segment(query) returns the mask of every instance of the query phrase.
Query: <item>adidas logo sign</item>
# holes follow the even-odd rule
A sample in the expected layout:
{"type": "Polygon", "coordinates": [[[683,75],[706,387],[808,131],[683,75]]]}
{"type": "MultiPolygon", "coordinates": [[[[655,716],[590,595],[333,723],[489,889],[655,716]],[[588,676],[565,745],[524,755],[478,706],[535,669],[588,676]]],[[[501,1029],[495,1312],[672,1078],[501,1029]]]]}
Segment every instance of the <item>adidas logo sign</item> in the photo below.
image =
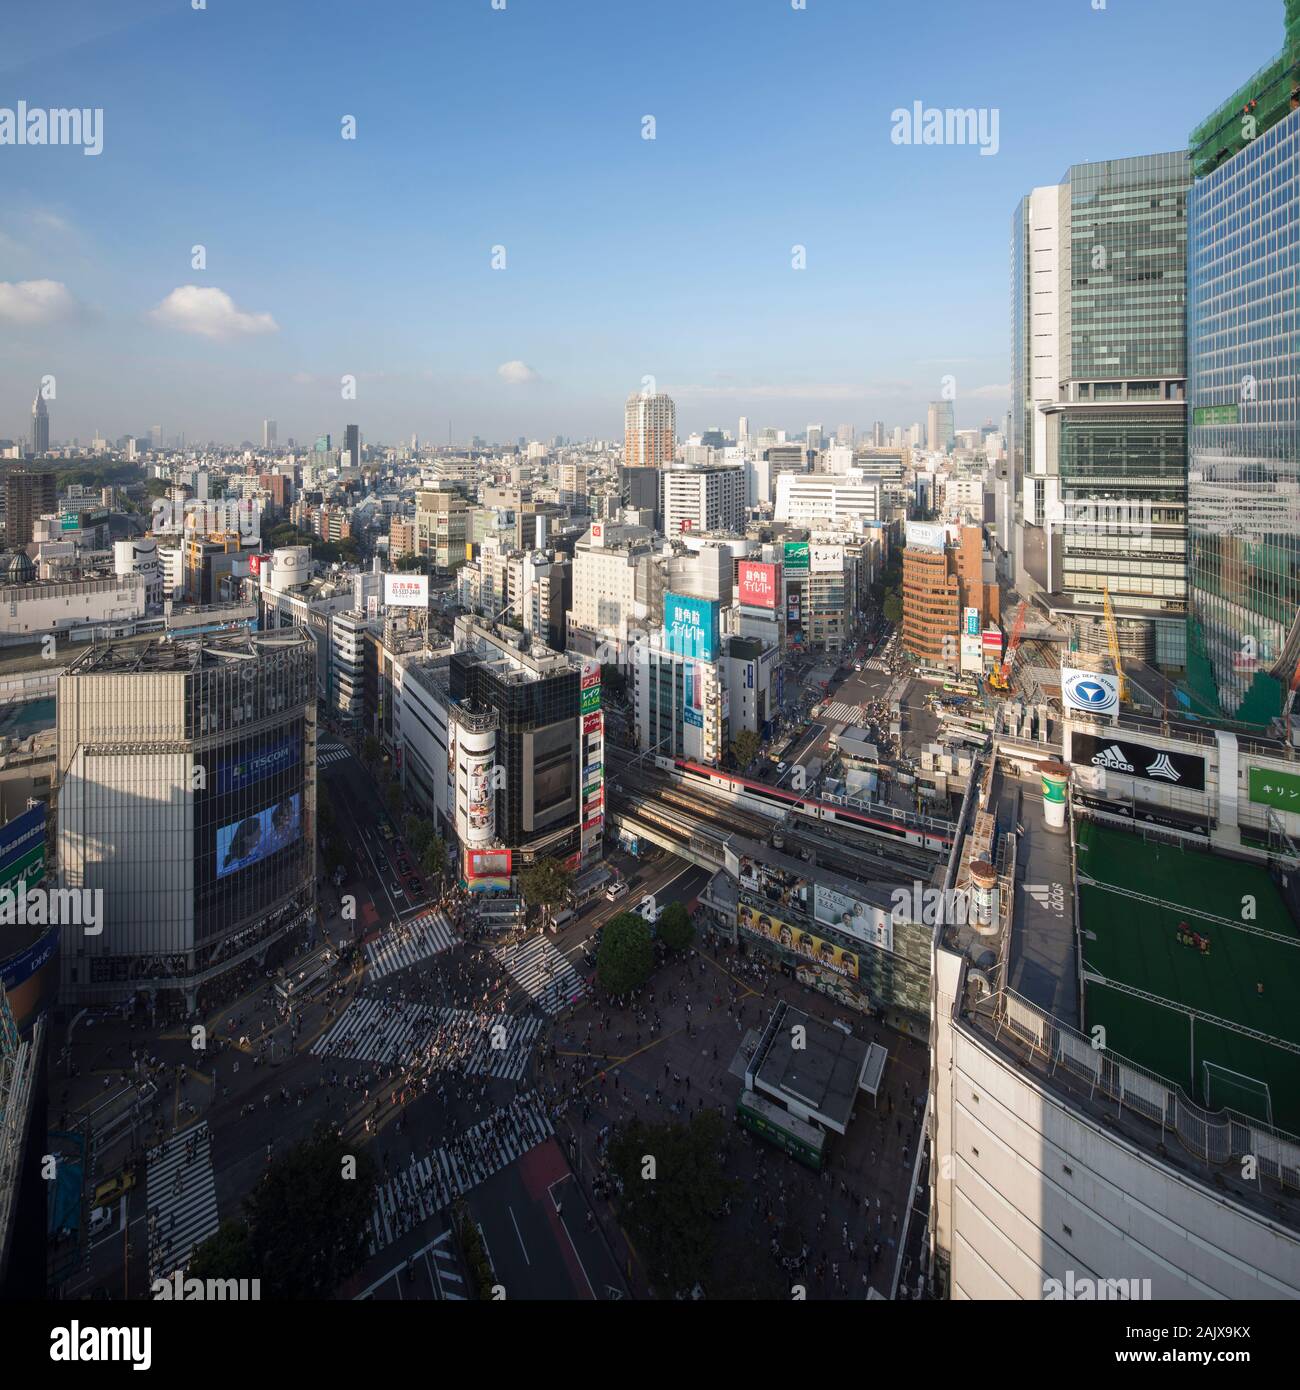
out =
{"type": "Polygon", "coordinates": [[[1093,756],[1092,765],[1125,773],[1133,773],[1136,768],[1126,759],[1118,746],[1112,745],[1093,756]]]}
{"type": "Polygon", "coordinates": [[[1180,774],[1174,767],[1166,754],[1160,752],[1147,769],[1147,777],[1160,778],[1176,783],[1181,780],[1180,774]]]}

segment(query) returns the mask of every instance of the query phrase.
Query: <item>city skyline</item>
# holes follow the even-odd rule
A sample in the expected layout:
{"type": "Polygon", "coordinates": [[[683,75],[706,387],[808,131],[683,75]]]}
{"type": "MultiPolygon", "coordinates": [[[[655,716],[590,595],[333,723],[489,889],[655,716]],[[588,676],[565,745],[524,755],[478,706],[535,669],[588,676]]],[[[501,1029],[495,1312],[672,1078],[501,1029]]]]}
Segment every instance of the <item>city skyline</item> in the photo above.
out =
{"type": "Polygon", "coordinates": [[[277,419],[281,438],[307,439],[355,420],[368,440],[471,438],[620,437],[620,404],[648,378],[676,402],[681,437],[742,414],[797,434],[808,419],[919,421],[952,376],[958,429],[1000,419],[1010,403],[1005,292],[1006,211],[1074,163],[1183,147],[1210,94],[1247,76],[1276,20],[1272,0],[1251,0],[1209,53],[1197,36],[1209,4],[1181,5],[1176,30],[1159,4],[1136,16],[1081,4],[1043,24],[1035,6],[1015,0],[995,16],[875,16],[829,2],[803,11],[667,3],[663,20],[683,53],[724,53],[740,92],[720,104],[713,86],[624,56],[625,20],[584,2],[541,16],[522,4],[350,26],[346,11],[263,13],[243,4],[183,13],[141,0],[80,46],[41,53],[16,18],[10,89],[31,106],[71,101],[103,111],[103,151],[4,148],[14,196],[0,220],[0,435],[25,434],[34,385],[54,375],[53,437],[121,436],[161,420],[165,438],[258,440],[262,418],[277,419]],[[998,151],[900,144],[894,115],[917,104],[998,112],[998,151]],[[846,108],[830,57],[858,36],[864,53],[891,51],[891,68],[862,107],[846,108]],[[1065,88],[1026,59],[1046,42],[1093,66],[1113,100],[1065,88]],[[827,66],[798,107],[750,97],[783,69],[827,66]],[[537,98],[532,82],[547,65],[583,76],[579,95],[537,98]],[[663,185],[662,210],[623,215],[628,177],[663,185]],[[432,105],[415,79],[428,52],[443,56],[432,105]],[[347,69],[349,80],[311,87],[310,72],[347,69]],[[494,77],[486,103],[473,76],[490,61],[494,77]],[[1140,77],[1146,98],[1138,121],[1126,96],[1140,77]],[[163,208],[147,196],[151,178],[175,193],[163,208]],[[1143,55],[1157,39],[1167,60],[1153,67],[1143,55]],[[1025,56],[1010,90],[998,72],[1025,56]]]}

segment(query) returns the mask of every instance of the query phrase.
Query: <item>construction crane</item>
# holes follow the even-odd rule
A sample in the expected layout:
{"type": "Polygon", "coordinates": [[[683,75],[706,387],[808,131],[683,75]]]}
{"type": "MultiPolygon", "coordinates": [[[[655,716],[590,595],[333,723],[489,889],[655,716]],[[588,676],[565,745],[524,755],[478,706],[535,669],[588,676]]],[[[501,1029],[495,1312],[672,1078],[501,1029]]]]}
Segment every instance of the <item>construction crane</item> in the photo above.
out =
{"type": "Polygon", "coordinates": [[[1118,695],[1121,705],[1128,700],[1127,684],[1123,671],[1117,625],[1108,585],[1103,590],[1104,615],[1109,648],[1118,685],[1118,695]]]}
{"type": "Polygon", "coordinates": [[[1010,675],[1013,661],[1023,636],[1027,611],[1027,601],[1022,601],[1017,611],[1012,630],[1012,634],[1008,642],[1005,654],[1000,664],[989,675],[989,685],[1000,691],[1007,691],[1010,687],[1010,675]]]}

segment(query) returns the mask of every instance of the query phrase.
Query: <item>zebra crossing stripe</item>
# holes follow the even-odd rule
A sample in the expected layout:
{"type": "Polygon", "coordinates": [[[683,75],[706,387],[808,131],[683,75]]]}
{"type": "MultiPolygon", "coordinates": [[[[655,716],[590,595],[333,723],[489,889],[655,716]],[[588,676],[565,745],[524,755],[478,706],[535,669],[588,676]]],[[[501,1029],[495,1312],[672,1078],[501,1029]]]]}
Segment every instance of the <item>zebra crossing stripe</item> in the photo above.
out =
{"type": "Polygon", "coordinates": [[[406,1053],[424,1041],[432,1028],[436,1011],[423,1005],[400,1002],[389,1002],[370,996],[360,996],[352,1001],[327,1032],[312,1045],[311,1052],[316,1055],[331,1055],[358,1061],[403,1062],[406,1053]]]}
{"type": "Polygon", "coordinates": [[[146,1181],[146,1203],[153,1227],[150,1255],[151,1279],[164,1278],[187,1265],[195,1247],[217,1231],[219,1222],[211,1155],[211,1135],[206,1121],[164,1142],[149,1154],[146,1181]],[[186,1161],[186,1144],[192,1136],[197,1140],[194,1162],[186,1161]]]}
{"type": "Polygon", "coordinates": [[[369,1251],[371,1257],[554,1134],[553,1125],[538,1094],[530,1091],[471,1128],[429,1158],[415,1161],[405,1170],[376,1188],[375,1203],[368,1223],[369,1251]]]}
{"type": "Polygon", "coordinates": [[[541,935],[514,947],[496,948],[494,953],[511,977],[545,1013],[556,1014],[574,998],[585,992],[586,984],[573,965],[541,935]]]}
{"type": "Polygon", "coordinates": [[[451,923],[445,912],[438,910],[387,929],[364,947],[371,979],[379,979],[441,953],[456,943],[456,937],[451,923]]]}
{"type": "Polygon", "coordinates": [[[317,747],[317,766],[329,765],[347,758],[351,756],[351,749],[335,746],[317,747]]]}

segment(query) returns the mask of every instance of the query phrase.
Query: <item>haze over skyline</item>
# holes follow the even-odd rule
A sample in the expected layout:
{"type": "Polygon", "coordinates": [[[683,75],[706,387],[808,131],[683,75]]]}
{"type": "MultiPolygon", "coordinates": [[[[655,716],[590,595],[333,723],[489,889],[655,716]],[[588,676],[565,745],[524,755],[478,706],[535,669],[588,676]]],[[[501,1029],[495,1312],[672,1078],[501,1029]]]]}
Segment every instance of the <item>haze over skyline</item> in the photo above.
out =
{"type": "Polygon", "coordinates": [[[1276,47],[1277,0],[1239,0],[1229,26],[1209,0],[1154,0],[1143,6],[1010,0],[957,13],[813,0],[800,12],[783,0],[663,0],[648,11],[593,1],[440,4],[415,18],[343,3],[275,6],[216,0],[201,12],[164,0],[124,0],[108,17],[90,0],[55,0],[9,18],[3,105],[103,107],[103,150],[3,146],[6,204],[0,212],[0,435],[23,438],[40,377],[56,377],[50,432],[56,440],[146,432],[152,423],[193,440],[258,441],[263,416],[300,442],[356,421],[368,440],[470,438],[622,436],[622,401],[649,377],[676,401],[680,435],[749,415],[753,427],[921,422],[945,375],[955,376],[957,427],[1001,419],[1009,401],[1008,242],[1017,199],[1077,162],[1181,149],[1190,130],[1276,47]],[[923,105],[998,110],[999,151],[892,143],[891,112],[923,105]],[[340,398],[343,375],[356,377],[356,400],[340,398]],[[807,269],[792,270],[794,247],[806,247],[807,269]],[[641,138],[644,116],[655,116],[655,140],[641,138]]]}

